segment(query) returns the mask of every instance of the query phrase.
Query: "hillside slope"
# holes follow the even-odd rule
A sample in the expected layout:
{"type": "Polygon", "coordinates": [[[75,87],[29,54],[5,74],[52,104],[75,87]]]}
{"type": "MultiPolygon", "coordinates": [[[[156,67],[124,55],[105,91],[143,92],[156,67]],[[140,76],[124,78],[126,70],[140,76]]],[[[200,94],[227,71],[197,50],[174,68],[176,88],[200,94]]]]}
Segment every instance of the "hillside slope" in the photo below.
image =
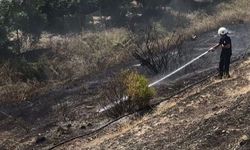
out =
{"type": "Polygon", "coordinates": [[[140,119],[118,125],[94,136],[92,138],[76,140],[59,149],[147,149],[201,149],[205,150],[218,149],[231,149],[250,150],[250,58],[249,58],[241,63],[235,64],[232,68],[232,77],[228,79],[219,80],[212,78],[194,87],[163,103],[156,108],[153,113],[147,115],[140,119]]]}

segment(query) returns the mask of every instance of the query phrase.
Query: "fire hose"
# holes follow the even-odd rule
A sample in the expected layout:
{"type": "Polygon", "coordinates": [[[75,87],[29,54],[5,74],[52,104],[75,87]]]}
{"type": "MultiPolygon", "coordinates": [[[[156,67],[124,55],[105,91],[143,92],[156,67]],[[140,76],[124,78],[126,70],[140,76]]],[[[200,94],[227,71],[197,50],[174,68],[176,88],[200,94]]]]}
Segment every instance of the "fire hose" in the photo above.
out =
{"type": "Polygon", "coordinates": [[[151,87],[158,84],[159,83],[164,80],[175,74],[185,68],[199,59],[208,53],[210,51],[207,51],[203,53],[190,61],[174,71],[160,79],[148,85],[150,87],[151,87]]]}

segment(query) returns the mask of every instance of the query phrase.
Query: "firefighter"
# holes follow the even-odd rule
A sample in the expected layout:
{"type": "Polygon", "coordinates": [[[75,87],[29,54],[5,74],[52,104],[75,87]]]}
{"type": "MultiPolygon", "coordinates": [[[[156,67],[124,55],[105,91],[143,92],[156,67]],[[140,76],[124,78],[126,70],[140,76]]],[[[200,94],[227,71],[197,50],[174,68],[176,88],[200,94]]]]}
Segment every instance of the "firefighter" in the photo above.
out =
{"type": "Polygon", "coordinates": [[[226,78],[230,78],[229,69],[230,65],[230,61],[232,53],[232,46],[231,39],[228,35],[228,31],[225,27],[221,27],[220,29],[219,27],[218,33],[221,37],[219,43],[209,49],[209,51],[213,51],[218,48],[221,47],[222,49],[220,57],[219,68],[219,77],[221,80],[224,74],[226,78]]]}

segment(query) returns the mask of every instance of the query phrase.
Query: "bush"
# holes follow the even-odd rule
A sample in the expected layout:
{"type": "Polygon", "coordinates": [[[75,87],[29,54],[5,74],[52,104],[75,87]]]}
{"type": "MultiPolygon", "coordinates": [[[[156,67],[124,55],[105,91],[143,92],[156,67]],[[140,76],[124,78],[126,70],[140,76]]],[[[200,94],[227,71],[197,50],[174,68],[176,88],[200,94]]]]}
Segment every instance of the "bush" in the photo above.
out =
{"type": "Polygon", "coordinates": [[[131,104],[136,107],[137,107],[137,109],[143,108],[149,106],[149,102],[151,98],[152,98],[155,93],[154,89],[148,87],[149,83],[147,79],[142,75],[137,74],[139,73],[132,72],[128,74],[125,79],[126,91],[126,95],[128,96],[128,100],[131,101],[131,104]]]}
{"type": "Polygon", "coordinates": [[[183,59],[184,59],[185,53],[185,52],[182,48],[182,44],[184,40],[183,36],[178,34],[174,33],[171,35],[165,35],[161,33],[154,27],[150,27],[146,30],[147,31],[142,33],[135,37],[135,42],[134,40],[135,47],[134,52],[133,50],[132,54],[141,64],[141,65],[145,66],[151,71],[156,74],[160,73],[161,72],[170,71],[172,70],[181,64],[183,59]]]}
{"type": "Polygon", "coordinates": [[[46,48],[51,49],[55,54],[53,60],[49,60],[50,62],[54,62],[59,71],[65,72],[65,69],[69,71],[68,77],[86,75],[95,72],[100,72],[106,69],[126,61],[129,57],[129,52],[131,44],[131,40],[129,37],[129,32],[125,29],[111,29],[100,32],[83,32],[80,34],[67,35],[63,36],[57,35],[43,34],[40,41],[37,45],[41,48],[46,48]]]}
{"type": "Polygon", "coordinates": [[[103,92],[102,97],[104,101],[101,105],[107,110],[105,112],[108,116],[113,117],[117,117],[129,112],[133,112],[137,110],[145,108],[149,106],[150,99],[154,96],[155,92],[156,91],[152,88],[148,87],[148,80],[143,76],[135,72],[126,71],[124,72],[110,80],[108,84],[103,88],[103,92]],[[112,107],[107,107],[107,106],[111,106],[112,107]]]}

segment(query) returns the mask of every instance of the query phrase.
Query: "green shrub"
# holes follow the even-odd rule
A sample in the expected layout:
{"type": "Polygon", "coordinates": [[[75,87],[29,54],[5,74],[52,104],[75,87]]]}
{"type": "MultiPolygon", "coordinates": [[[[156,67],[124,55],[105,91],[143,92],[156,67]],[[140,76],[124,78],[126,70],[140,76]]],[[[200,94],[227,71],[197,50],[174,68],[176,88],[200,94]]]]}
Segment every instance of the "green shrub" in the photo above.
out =
{"type": "Polygon", "coordinates": [[[139,74],[135,72],[126,71],[113,78],[104,86],[103,90],[102,97],[104,101],[100,104],[104,107],[108,106],[114,106],[110,108],[105,111],[106,114],[111,117],[117,117],[129,112],[133,112],[140,109],[145,108],[149,106],[150,99],[154,96],[155,92],[156,91],[152,88],[148,87],[148,80],[144,76],[139,74]]]}
{"type": "Polygon", "coordinates": [[[154,96],[155,92],[156,91],[152,88],[148,87],[149,83],[147,79],[142,75],[139,74],[135,72],[130,72],[132,73],[128,73],[127,77],[125,78],[126,92],[127,97],[128,95],[129,100],[132,104],[133,105],[139,109],[145,107],[149,106],[149,102],[152,97],[154,96]]]}

